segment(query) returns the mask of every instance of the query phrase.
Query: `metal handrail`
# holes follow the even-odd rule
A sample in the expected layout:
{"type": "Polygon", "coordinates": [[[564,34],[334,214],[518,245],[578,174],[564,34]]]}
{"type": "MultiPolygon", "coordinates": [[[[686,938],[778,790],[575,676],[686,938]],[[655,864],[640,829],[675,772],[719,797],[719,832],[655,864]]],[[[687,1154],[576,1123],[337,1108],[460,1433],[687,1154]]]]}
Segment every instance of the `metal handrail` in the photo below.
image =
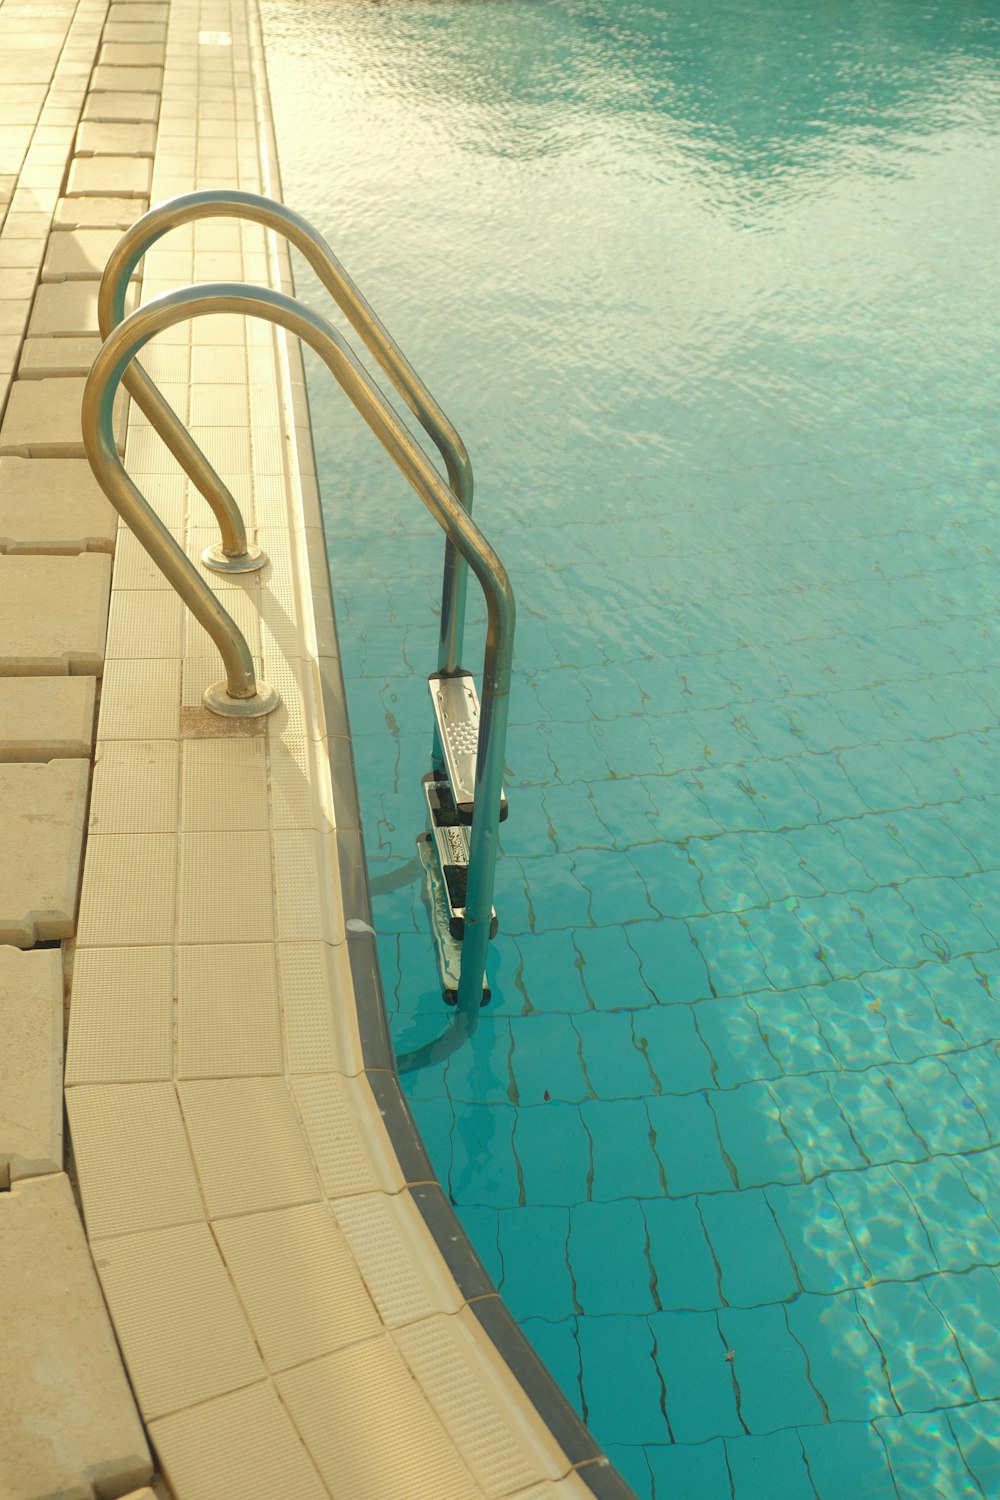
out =
{"type": "Polygon", "coordinates": [[[84,390],[82,419],[85,447],[94,473],[114,505],[218,645],[227,666],[227,695],[244,703],[254,696],[253,666],[244,638],[127,474],[114,442],[113,407],[116,391],[135,355],[153,335],[189,318],[225,312],[262,317],[301,338],[315,350],[480,582],[487,610],[475,792],[458,1005],[466,1015],[479,1010],[490,933],[515,618],[514,596],[503,563],[339,333],[324,318],[279,292],[230,282],[180,289],[156,298],[124,319],[105,342],[92,367],[84,390]]]}
{"type": "MultiPolygon", "coordinates": [[[[470,459],[460,436],[321,235],[300,215],[267,197],[236,190],[210,190],[181,195],[151,209],[123,235],[107,263],[100,287],[98,317],[103,340],[123,320],[128,282],[139,261],[156,240],[179,225],[209,217],[236,217],[278,232],[299,250],[437,447],[445,463],[451,489],[467,513],[472,513],[473,477],[470,459]]],[[[152,381],[137,364],[125,374],[125,386],[216,513],[223,533],[221,556],[214,548],[202,560],[222,571],[232,567],[237,547],[247,548],[244,530],[241,543],[235,527],[243,527],[235,500],[152,381]]],[[[450,535],[445,546],[438,670],[449,675],[459,670],[465,625],[467,568],[450,535]]]]}

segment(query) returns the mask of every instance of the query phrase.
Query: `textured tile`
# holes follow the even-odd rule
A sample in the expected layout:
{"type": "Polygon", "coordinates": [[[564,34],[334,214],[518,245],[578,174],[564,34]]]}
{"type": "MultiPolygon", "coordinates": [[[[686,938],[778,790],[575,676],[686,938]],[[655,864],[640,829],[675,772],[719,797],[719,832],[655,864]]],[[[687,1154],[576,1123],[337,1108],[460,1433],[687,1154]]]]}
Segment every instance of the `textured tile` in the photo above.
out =
{"type": "Polygon", "coordinates": [[[365,1076],[354,1079],[332,1073],[293,1078],[292,1089],[324,1190],[330,1198],[340,1198],[380,1190],[394,1195],[403,1189],[404,1180],[394,1153],[386,1137],[384,1124],[365,1076]]]}
{"type": "Polygon", "coordinates": [[[59,758],[89,757],[94,734],[95,706],[95,679],[88,677],[45,677],[0,677],[0,761],[47,761],[59,758]]]}
{"type": "Polygon", "coordinates": [[[179,1087],[181,1102],[209,1215],[212,1219],[317,1201],[321,1194],[285,1081],[276,1077],[183,1082],[179,1087]]]}
{"type": "Polygon", "coordinates": [[[173,949],[165,946],[140,948],[79,948],[75,955],[72,983],[72,1007],[67,1048],[66,1084],[172,1080],[175,990],[173,949]]]}
{"type": "Polygon", "coordinates": [[[0,1013],[3,1017],[4,1043],[0,1058],[0,1172],[12,1180],[62,1171],[62,1109],[63,983],[62,956],[59,950],[24,952],[0,946],[0,1013]]]}
{"type": "Polygon", "coordinates": [[[500,1497],[527,1487],[541,1479],[557,1480],[566,1473],[570,1464],[535,1411],[524,1401],[524,1393],[474,1317],[466,1311],[453,1318],[434,1317],[396,1331],[395,1342],[419,1386],[448,1431],[458,1451],[487,1496],[500,1497]]]}
{"type": "Polygon", "coordinates": [[[270,841],[266,832],[211,833],[183,833],[180,837],[180,867],[178,897],[178,940],[182,943],[223,942],[257,942],[270,940],[274,921],[270,841]]]}
{"type": "Polygon", "coordinates": [[[294,1495],[297,1500],[328,1500],[329,1492],[321,1481],[286,1410],[269,1383],[255,1385],[151,1423],[150,1432],[166,1477],[177,1495],[209,1493],[213,1500],[270,1500],[278,1494],[294,1495]]]}
{"type": "Polygon", "coordinates": [[[102,741],[97,750],[90,803],[90,832],[96,834],[174,833],[177,825],[179,747],[176,741],[151,740],[123,742],[102,741]]]}
{"type": "Polygon", "coordinates": [[[138,660],[113,660],[106,663],[97,733],[101,739],[132,739],[175,738],[179,736],[181,670],[179,662],[163,659],[142,659],[138,660]]]}
{"type": "Polygon", "coordinates": [[[202,1220],[204,1213],[174,1087],[167,1083],[79,1085],[67,1091],[67,1109],[85,1209],[90,1240],[202,1220]]]}
{"type": "Polygon", "coordinates": [[[146,1422],[251,1383],[265,1374],[250,1328],[209,1227],[202,1223],[192,1223],[104,1240],[95,1249],[95,1259],[131,1379],[146,1422]]]}
{"type": "Polygon", "coordinates": [[[278,943],[277,950],[288,1065],[292,1074],[337,1071],[351,1075],[359,1073],[364,1064],[355,1005],[341,1003],[339,996],[352,994],[353,984],[346,944],[333,946],[318,942],[278,943]]]}
{"type": "Polygon", "coordinates": [[[175,838],[168,834],[94,835],[88,841],[78,932],[80,947],[127,946],[173,942],[177,859],[175,838]]]}
{"type": "Polygon", "coordinates": [[[386,1496],[405,1493],[414,1500],[429,1500],[446,1494],[450,1500],[473,1500],[482,1494],[436,1419],[401,1358],[386,1337],[352,1347],[278,1376],[278,1389],[331,1491],[339,1487],[354,1500],[385,1500],[386,1496]],[[382,1411],[394,1430],[393,1443],[372,1444],[367,1433],[373,1410],[382,1411]]]}
{"type": "Polygon", "coordinates": [[[382,1333],[382,1325],[344,1239],[327,1206],[319,1203],[225,1220],[216,1226],[217,1239],[269,1370],[280,1371],[382,1333]]]}
{"type": "Polygon", "coordinates": [[[82,1477],[99,1475],[105,1492],[122,1494],[152,1479],[152,1465],[141,1425],[125,1375],[68,1180],[62,1173],[13,1184],[11,1191],[0,1194],[0,1279],[5,1291],[4,1337],[0,1344],[0,1379],[5,1395],[0,1407],[0,1450],[4,1454],[4,1500],[37,1500],[38,1496],[82,1495],[91,1489],[82,1477]]]}
{"type": "Polygon", "coordinates": [[[0,942],[28,948],[35,942],[72,936],[74,928],[89,775],[88,761],[76,759],[40,764],[0,764],[0,824],[4,831],[4,858],[0,865],[0,942]]]}
{"type": "Polygon", "coordinates": [[[268,782],[263,741],[229,739],[188,741],[183,746],[181,776],[181,828],[186,832],[222,831],[241,832],[266,829],[268,825],[268,782]]]}
{"type": "Polygon", "coordinates": [[[342,942],[345,936],[344,919],[340,891],[339,872],[330,838],[311,831],[293,831],[279,830],[274,835],[275,883],[274,903],[277,934],[280,942],[307,941],[319,937],[330,943],[342,942]]]}
{"type": "Polygon", "coordinates": [[[415,1206],[405,1193],[392,1198],[371,1194],[336,1200],[335,1213],[386,1326],[392,1329],[439,1312],[456,1312],[464,1300],[415,1206]]]}
{"type": "Polygon", "coordinates": [[[179,948],[177,963],[177,1021],[178,1077],[185,1078],[239,1077],[282,1073],[283,1065],[281,1024],[273,947],[268,944],[201,945],[179,948]]]}

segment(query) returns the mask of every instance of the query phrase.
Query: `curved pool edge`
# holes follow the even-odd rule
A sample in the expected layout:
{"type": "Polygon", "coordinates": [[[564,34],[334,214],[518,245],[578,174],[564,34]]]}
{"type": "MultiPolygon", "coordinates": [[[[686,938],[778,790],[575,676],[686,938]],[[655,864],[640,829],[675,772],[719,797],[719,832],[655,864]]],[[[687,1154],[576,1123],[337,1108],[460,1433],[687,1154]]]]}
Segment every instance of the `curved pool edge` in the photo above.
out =
{"type": "MultiPolygon", "coordinates": [[[[146,1428],[176,1500],[274,1495],[386,1500],[395,1495],[625,1500],[631,1495],[527,1344],[475,1255],[435,1177],[396,1077],[374,944],[358,807],[301,362],[295,341],[251,328],[242,341],[223,331],[167,344],[148,361],[157,380],[175,380],[186,359],[194,412],[245,400],[255,477],[239,497],[272,562],[225,595],[284,704],[276,715],[249,728],[218,723],[200,707],[201,689],[217,669],[206,644],[129,538],[119,535],[67,1051],[66,1101],[90,1247],[146,1428]],[[235,359],[248,371],[242,398],[220,372],[235,359]],[[267,371],[279,373],[280,401],[272,403],[267,371]]],[[[238,185],[249,186],[251,122],[259,188],[279,196],[257,7],[232,6],[228,32],[202,32],[197,8],[171,5],[153,199],[207,184],[191,167],[200,140],[216,155],[228,76],[234,103],[238,185]]],[[[196,280],[238,252],[245,275],[290,288],[290,258],[253,231],[223,229],[154,247],[146,257],[146,295],[173,284],[186,243],[196,280]]],[[[200,553],[208,518],[164,465],[151,431],[133,410],[127,445],[128,470],[161,506],[193,557],[200,553]]],[[[233,431],[217,425],[213,441],[232,452],[233,431]]]]}

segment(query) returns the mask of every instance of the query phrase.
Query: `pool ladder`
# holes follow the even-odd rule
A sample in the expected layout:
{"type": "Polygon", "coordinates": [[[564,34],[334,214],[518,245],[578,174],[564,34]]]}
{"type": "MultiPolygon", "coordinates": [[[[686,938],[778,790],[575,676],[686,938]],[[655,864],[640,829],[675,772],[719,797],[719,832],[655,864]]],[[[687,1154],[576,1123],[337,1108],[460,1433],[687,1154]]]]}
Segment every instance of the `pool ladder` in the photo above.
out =
{"type": "Polygon", "coordinates": [[[220,542],[202,552],[202,565],[217,573],[246,573],[266,566],[267,556],[250,541],[235,499],[135,357],[155,334],[192,318],[225,312],[263,318],[288,330],[315,350],[446,534],[438,663],[429,680],[435,723],[431,773],[423,779],[431,830],[421,842],[421,859],[428,872],[433,928],[446,998],[471,1020],[488,997],[485,976],[487,946],[496,929],[493,895],[499,824],[508,809],[502,786],[515,614],[513,593],[504,565],[471,517],[473,482],[471,466],[461,438],[320,235],[300,216],[268,198],[240,191],[203,191],[180,196],[151,209],[123,235],[104,269],[99,298],[99,323],[103,344],[86,382],[82,411],[83,443],[94,474],[117,511],[219,648],[226,677],[205,690],[204,705],[219,715],[264,716],[278,707],[278,694],[257,676],[249,647],[239,628],[128,475],[114,441],[113,405],[121,383],[210,505],[220,525],[220,542]],[[234,282],[183,287],[155,298],[125,317],[127,283],[146,251],[164,234],[181,225],[219,215],[244,219],[280,233],[300,251],[438,449],[446,465],[447,485],[346,342],[327,320],[282,292],[234,282]],[[473,676],[459,665],[464,636],[468,567],[483,588],[487,613],[481,703],[473,676]]]}

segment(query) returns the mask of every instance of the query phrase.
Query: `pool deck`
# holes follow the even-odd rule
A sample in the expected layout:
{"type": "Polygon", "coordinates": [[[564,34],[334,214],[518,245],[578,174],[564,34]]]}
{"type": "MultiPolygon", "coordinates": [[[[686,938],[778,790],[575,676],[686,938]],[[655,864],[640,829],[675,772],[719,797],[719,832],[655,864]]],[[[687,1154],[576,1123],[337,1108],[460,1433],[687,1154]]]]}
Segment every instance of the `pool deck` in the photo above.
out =
{"type": "MultiPolygon", "coordinates": [[[[198,188],[238,187],[281,197],[254,0],[0,0],[0,826],[0,981],[5,1043],[0,1059],[0,1269],[7,1305],[0,1362],[3,1500],[170,1495],[177,1499],[416,1500],[577,1500],[630,1495],[524,1342],[442,1196],[397,1084],[379,993],[354,783],[299,347],[269,326],[208,317],[164,334],[142,361],[234,491],[268,568],[215,585],[282,704],[266,721],[221,721],[202,707],[202,690],[221,674],[214,648],[102,497],[82,453],[79,400],[95,351],[99,275],[119,235],[152,203],[198,188]]],[[[144,258],[142,298],[194,280],[231,279],[292,289],[288,254],[254,225],[214,221],[176,230],[144,258]]],[[[137,410],[120,409],[119,432],[129,474],[193,560],[214,537],[211,514],[137,410]]]]}

